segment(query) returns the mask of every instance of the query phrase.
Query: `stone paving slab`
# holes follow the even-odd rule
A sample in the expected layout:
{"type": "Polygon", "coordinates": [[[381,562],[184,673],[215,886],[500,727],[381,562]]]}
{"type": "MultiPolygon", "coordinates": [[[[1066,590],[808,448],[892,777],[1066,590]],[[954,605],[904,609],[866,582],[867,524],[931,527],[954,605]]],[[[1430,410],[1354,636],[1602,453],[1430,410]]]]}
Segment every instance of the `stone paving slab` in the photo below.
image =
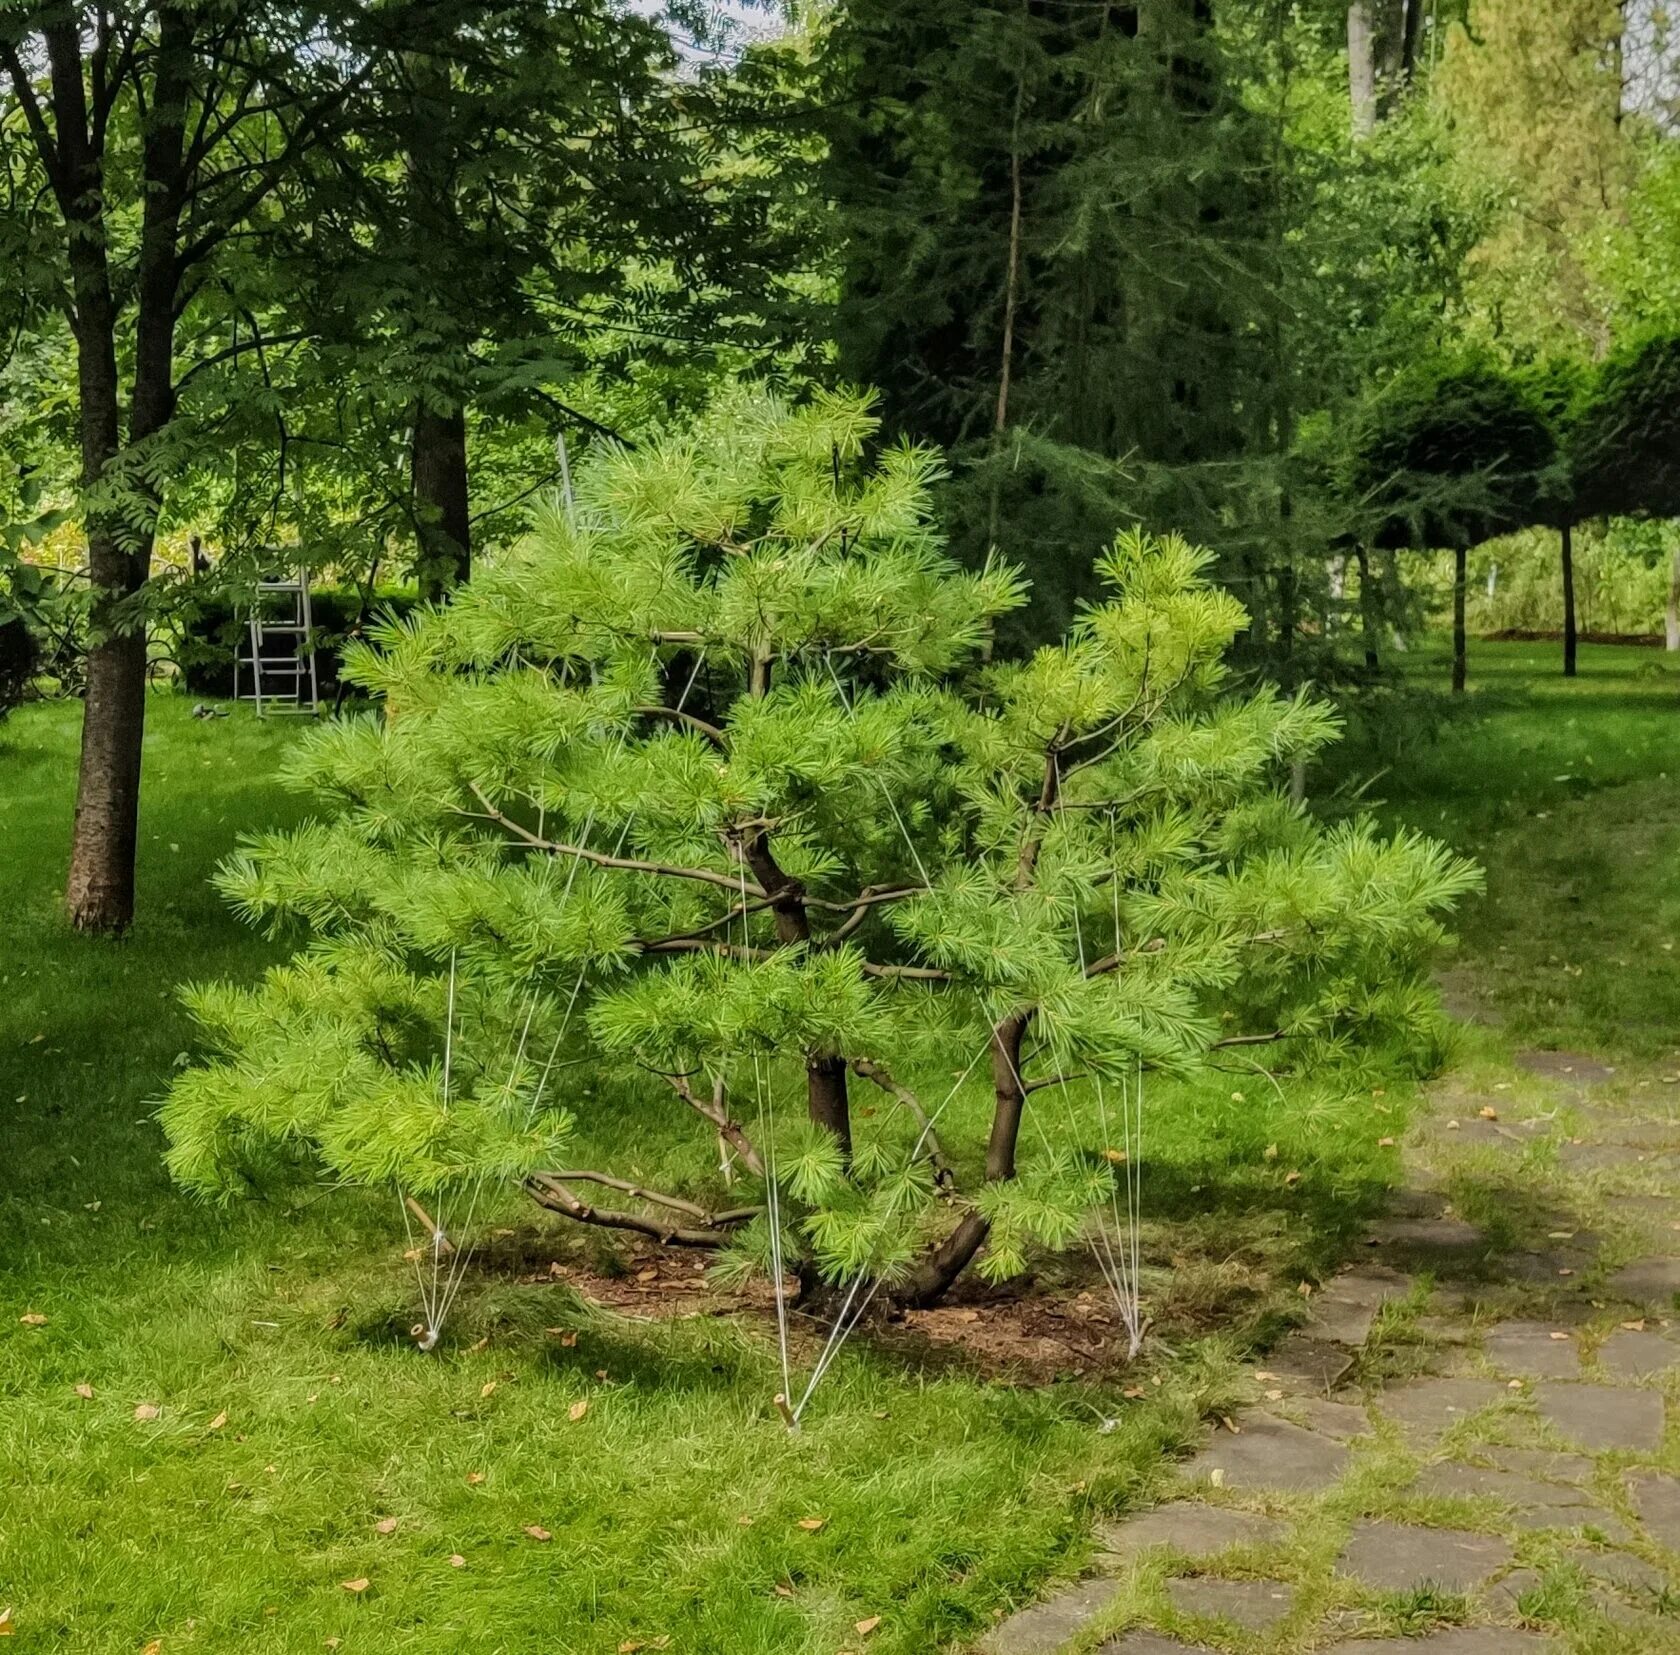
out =
{"type": "Polygon", "coordinates": [[[1231,1581],[1201,1576],[1170,1579],[1165,1583],[1165,1589],[1176,1610],[1183,1615],[1228,1622],[1250,1632],[1265,1631],[1287,1616],[1293,1608],[1295,1595],[1293,1588],[1281,1582],[1262,1580],[1231,1581]]]}
{"type": "Polygon", "coordinates": [[[1411,1432],[1422,1435],[1438,1436],[1480,1410],[1509,1399],[1512,1393],[1503,1385],[1493,1381],[1469,1378],[1423,1378],[1406,1381],[1378,1394],[1374,1400],[1377,1407],[1411,1432]]]}
{"type": "Polygon", "coordinates": [[[1399,1217],[1381,1220],[1372,1225],[1367,1234],[1371,1244],[1382,1249],[1389,1256],[1439,1269],[1462,1264],[1487,1249],[1487,1238],[1481,1229],[1457,1217],[1434,1217],[1399,1217]]]}
{"type": "Polygon", "coordinates": [[[1229,1488],[1316,1492],[1328,1487],[1340,1477],[1349,1460],[1349,1450],[1342,1444],[1265,1413],[1250,1410],[1236,1415],[1237,1433],[1218,1431],[1211,1444],[1185,1467],[1187,1476],[1229,1488]]]}
{"type": "Polygon", "coordinates": [[[1504,1539],[1462,1530],[1418,1527],[1381,1520],[1364,1520],[1355,1525],[1349,1542],[1337,1562],[1337,1571],[1381,1590],[1406,1593],[1428,1585],[1447,1592],[1472,1591],[1512,1562],[1512,1546],[1504,1539]]]}
{"type": "Polygon", "coordinates": [[[1327,1394],[1335,1389],[1353,1366],[1354,1357],[1347,1349],[1321,1341],[1302,1333],[1291,1333],[1261,1360],[1256,1376],[1259,1383],[1295,1393],[1327,1394]]]}
{"type": "Polygon", "coordinates": [[[1606,1284],[1609,1290],[1624,1297],[1667,1308],[1680,1293],[1680,1256],[1653,1256],[1636,1261],[1611,1275],[1606,1284]]]}
{"type": "Polygon", "coordinates": [[[1542,1481],[1504,1470],[1492,1470],[1451,1462],[1440,1462],[1424,1468],[1414,1486],[1416,1492],[1432,1496],[1472,1499],[1492,1499],[1514,1508],[1584,1508],[1590,1506],[1589,1498],[1581,1488],[1565,1484],[1542,1481]]]}
{"type": "Polygon", "coordinates": [[[1362,1639],[1333,1645],[1334,1655],[1550,1655],[1559,1647],[1541,1634],[1496,1627],[1455,1627],[1425,1637],[1366,1640],[1362,1639]]]}
{"type": "Polygon", "coordinates": [[[1015,1613],[992,1630],[978,1645],[981,1655],[1060,1655],[1065,1645],[1081,1631],[1119,1592],[1118,1581],[1098,1578],[1067,1585],[1045,1599],[1015,1613]]]}
{"type": "Polygon", "coordinates": [[[1492,1461],[1497,1468],[1527,1476],[1563,1483],[1581,1483],[1591,1479],[1595,1470],[1595,1463],[1590,1456],[1543,1448],[1503,1447],[1488,1447],[1475,1450],[1479,1455],[1492,1461]]]}
{"type": "Polygon", "coordinates": [[[1537,1411],[1567,1439],[1594,1452],[1616,1449],[1653,1451],[1661,1445],[1664,1422],[1663,1400],[1659,1392],[1604,1385],[1543,1382],[1535,1387],[1534,1396],[1537,1411]]]}
{"type": "Polygon", "coordinates": [[[1603,1369],[1617,1379],[1636,1380],[1663,1375],[1680,1363],[1680,1345],[1651,1330],[1619,1329],[1606,1340],[1597,1353],[1597,1361],[1603,1369]]]}
{"type": "Polygon", "coordinates": [[[1135,1630],[1115,1639],[1104,1642],[1097,1651],[1097,1655],[1214,1655],[1205,1645],[1187,1645],[1147,1630],[1135,1630]]]}
{"type": "Polygon", "coordinates": [[[1484,1339],[1484,1353],[1500,1372],[1520,1377],[1572,1379],[1580,1373],[1580,1354],[1569,1331],[1555,1323],[1512,1321],[1491,1329],[1484,1339]]]}
{"type": "Polygon", "coordinates": [[[1633,1507],[1645,1528],[1658,1543],[1680,1553],[1680,1478],[1647,1468],[1642,1468],[1629,1473],[1627,1487],[1633,1507]]]}
{"type": "Polygon", "coordinates": [[[1564,1050],[1547,1050],[1529,1049],[1516,1052],[1513,1059],[1516,1066],[1528,1072],[1567,1086],[1583,1089],[1609,1081],[1614,1077],[1615,1069],[1588,1054],[1564,1050]]]}
{"type": "Polygon", "coordinates": [[[1259,1547],[1277,1543],[1288,1529],[1285,1522],[1259,1514],[1189,1501],[1174,1501],[1098,1531],[1099,1545],[1117,1561],[1134,1557],[1151,1548],[1165,1548],[1176,1554],[1192,1558],[1210,1557],[1238,1546],[1259,1547]]]}
{"type": "Polygon", "coordinates": [[[1319,1397],[1297,1397],[1276,1406],[1278,1412],[1290,1420],[1334,1441],[1346,1443],[1371,1434],[1373,1429],[1363,1406],[1319,1397]]]}
{"type": "Polygon", "coordinates": [[[1626,1551],[1577,1553],[1572,1558],[1591,1579],[1637,1593],[1659,1592],[1673,1584],[1670,1572],[1626,1551]]]}
{"type": "Polygon", "coordinates": [[[1308,1330],[1315,1338],[1357,1349],[1365,1344],[1378,1310],[1386,1301],[1404,1297],[1413,1287],[1410,1278],[1398,1272],[1379,1267],[1348,1272],[1331,1278],[1308,1300],[1309,1317],[1308,1330]]]}

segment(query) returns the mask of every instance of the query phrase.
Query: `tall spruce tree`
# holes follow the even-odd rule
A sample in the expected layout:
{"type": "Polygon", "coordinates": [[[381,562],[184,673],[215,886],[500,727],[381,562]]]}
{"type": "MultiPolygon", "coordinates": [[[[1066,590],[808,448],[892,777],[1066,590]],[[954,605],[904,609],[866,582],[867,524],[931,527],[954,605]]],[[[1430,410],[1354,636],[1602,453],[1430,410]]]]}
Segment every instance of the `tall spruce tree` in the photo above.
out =
{"type": "Polygon", "coordinates": [[[960,482],[952,491],[952,533],[964,556],[977,559],[991,542],[1027,546],[1042,617],[1053,630],[1092,589],[1094,557],[1121,522],[1175,525],[1233,547],[1231,503],[1277,491],[1239,468],[1287,446],[1288,409],[1278,405],[1278,228],[1270,126],[1245,108],[1227,72],[1206,0],[1070,6],[1037,0],[943,0],[911,8],[880,0],[849,0],[835,16],[823,58],[830,91],[828,190],[836,208],[841,247],[838,333],[841,367],[856,380],[881,386],[888,426],[947,445],[960,482]]]}
{"type": "Polygon", "coordinates": [[[289,777],[323,804],[321,820],[253,839],[219,876],[224,893],[254,922],[305,932],[302,951],[255,986],[207,985],[191,998],[216,1055],[178,1078],[164,1111],[173,1173],[193,1189],[226,1192],[302,1154],[341,1180],[432,1195],[503,1178],[570,1218],[712,1249],[745,1268],[785,1249],[814,1278],[888,1280],[906,1299],[935,1300],[980,1255],[993,1276],[1019,1271],[1031,1244],[1065,1245],[1112,1192],[1113,1171],[1089,1092],[1151,1070],[1192,1071],[1221,1045],[1286,1042],[1303,1063],[1359,1043],[1418,1040],[1437,1014],[1426,971],[1442,911],[1475,882],[1475,870],[1422,838],[1312,821],[1278,790],[1292,763],[1333,738],[1334,715],[1306,697],[1234,689],[1223,661],[1245,615],[1204,577],[1208,558],[1177,538],[1121,537],[1101,563],[1105,597],[1064,640],[1014,664],[984,664],[992,630],[1026,595],[1011,568],[958,569],[929,517],[938,455],[899,443],[866,466],[878,428],[863,402],[823,398],[798,411],[738,394],[695,429],[590,456],[572,515],[555,502],[524,544],[476,570],[449,606],[391,628],[350,666],[380,710],[316,732],[293,755],[289,777]],[[591,1165],[593,1145],[638,1141],[636,1166],[591,1165]],[[889,1106],[853,1109],[859,1082],[889,1106]]]}

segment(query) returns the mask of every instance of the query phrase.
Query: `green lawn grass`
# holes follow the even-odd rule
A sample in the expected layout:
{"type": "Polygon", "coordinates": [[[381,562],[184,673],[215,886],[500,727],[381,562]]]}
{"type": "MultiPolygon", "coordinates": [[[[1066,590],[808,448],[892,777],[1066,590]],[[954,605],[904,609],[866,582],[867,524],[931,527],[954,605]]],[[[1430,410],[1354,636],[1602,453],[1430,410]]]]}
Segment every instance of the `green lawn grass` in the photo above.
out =
{"type": "MultiPolygon", "coordinates": [[[[238,926],[205,881],[241,831],[296,818],[300,808],[267,779],[294,726],[191,718],[183,700],[158,694],[150,709],[137,929],[120,944],[71,937],[58,912],[78,730],[74,705],[28,707],[0,729],[0,1143],[0,1608],[11,1607],[18,1650],[132,1651],[159,1637],[165,1650],[438,1650],[590,1655],[668,1636],[671,1650],[826,1655],[858,1645],[857,1623],[881,1616],[868,1648],[890,1655],[963,1647],[1003,1610],[1084,1561],[1093,1516],[1135,1503],[1209,1410],[1228,1406],[1235,1357],[1305,1272],[1329,1266],[1383,1186],[1401,1095],[1349,1085],[1288,1096],[1248,1068],[1151,1097],[1150,1211],[1158,1270],[1153,1303],[1173,1333],[1122,1381],[1005,1384],[983,1366],[860,1337],[849,1344],[795,1438],[774,1421],[775,1358],[767,1322],[713,1317],[646,1323],[601,1313],[560,1286],[475,1271],[442,1351],[425,1357],[403,1335],[417,1308],[396,1202],[322,1188],[218,1210],[186,1200],[167,1183],[153,1107],[192,1038],[175,993],[185,980],[258,973],[275,947],[238,926]]],[[[554,1220],[532,1248],[601,1247],[554,1220]]],[[[534,1210],[516,1203],[494,1220],[531,1225],[534,1210]]]]}
{"type": "MultiPolygon", "coordinates": [[[[562,1285],[475,1271],[442,1350],[422,1357],[403,1335],[417,1308],[395,1201],[319,1188],[217,1210],[185,1200],[166,1181],[152,1107],[192,1040],[175,992],[188,979],[256,974],[275,947],[236,924],[205,881],[242,830],[295,819],[301,807],[266,779],[293,726],[191,718],[185,701],[159,694],[150,711],[137,931],[118,945],[71,937],[58,915],[74,771],[75,706],[32,706],[0,728],[0,1554],[0,1609],[11,1607],[18,1651],[255,1650],[433,1650],[592,1655],[668,1637],[671,1651],[824,1655],[865,1647],[855,1624],[882,1617],[866,1648],[893,1655],[963,1648],[1002,1611],[1085,1562],[1093,1518],[1144,1499],[1205,1414],[1229,1406],[1236,1356],[1288,1310],[1296,1282],[1344,1257],[1392,1167],[1409,1091],[1380,1075],[1280,1088],[1250,1066],[1151,1094],[1148,1211],[1152,1304],[1168,1330],[1132,1375],[1011,1384],[977,1362],[919,1360],[906,1343],[860,1335],[846,1349],[796,1438],[774,1423],[774,1339],[762,1318],[635,1321],[589,1307],[562,1285]]],[[[1587,650],[1579,683],[1552,682],[1544,649],[1484,645],[1468,707],[1386,752],[1353,745],[1319,781],[1349,790],[1388,764],[1370,791],[1384,812],[1473,848],[1493,867],[1489,896],[1469,914],[1464,961],[1525,1034],[1655,1049],[1675,998],[1664,930],[1676,899],[1676,685],[1646,652],[1587,650]],[[1553,952],[1581,973],[1538,969],[1553,952]]],[[[601,1255],[603,1243],[553,1222],[520,1243],[534,1256],[601,1255]]],[[[492,1221],[530,1227],[536,1216],[515,1202],[492,1221]]]]}
{"type": "MultiPolygon", "coordinates": [[[[1458,926],[1465,974],[1519,1043],[1596,1048],[1611,1054],[1654,1059],[1680,1046],[1680,976],[1674,953],[1680,938],[1680,658],[1645,648],[1583,645],[1576,679],[1563,679],[1557,644],[1477,643],[1472,646],[1470,692],[1458,705],[1423,703],[1380,743],[1352,741],[1336,753],[1323,782],[1378,805],[1385,818],[1419,827],[1481,861],[1488,870],[1487,896],[1469,903],[1458,926]]],[[[1445,688],[1445,655],[1427,649],[1406,664],[1409,684],[1445,688]]]]}

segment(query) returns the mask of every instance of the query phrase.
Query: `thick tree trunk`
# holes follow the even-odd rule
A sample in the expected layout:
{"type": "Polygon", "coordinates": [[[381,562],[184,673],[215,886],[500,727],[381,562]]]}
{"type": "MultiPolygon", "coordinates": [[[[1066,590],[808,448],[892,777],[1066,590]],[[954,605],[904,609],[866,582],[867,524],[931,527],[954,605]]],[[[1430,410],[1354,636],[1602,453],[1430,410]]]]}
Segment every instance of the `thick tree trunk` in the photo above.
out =
{"type": "Polygon", "coordinates": [[[1400,69],[1401,87],[1409,85],[1415,75],[1426,0],[1402,0],[1403,14],[1401,25],[1400,69]]]}
{"type": "Polygon", "coordinates": [[[470,568],[470,500],[465,411],[460,408],[441,415],[423,406],[416,410],[411,446],[411,478],[419,549],[418,571],[421,596],[428,601],[438,601],[450,589],[467,578],[470,568]]]}
{"type": "Polygon", "coordinates": [[[1677,542],[1671,556],[1670,573],[1665,620],[1665,640],[1667,652],[1680,652],[1680,542],[1677,542]]]}
{"type": "MultiPolygon", "coordinates": [[[[89,570],[93,601],[81,754],[66,901],[73,925],[84,931],[120,933],[132,922],[145,711],[147,641],[144,615],[135,602],[149,577],[157,502],[154,496],[140,526],[89,518],[89,570]]],[[[174,409],[174,348],[186,98],[191,68],[192,24],[185,10],[166,7],[161,14],[150,111],[142,142],[143,206],[135,289],[134,387],[128,433],[131,446],[145,443],[166,427],[174,409]]],[[[102,159],[89,142],[79,43],[48,38],[59,134],[73,134],[81,159],[73,209],[67,208],[75,301],[84,488],[98,482],[120,447],[120,413],[114,342],[116,322],[103,220],[102,159]]]]}
{"type": "MultiPolygon", "coordinates": [[[[984,1174],[988,1183],[1012,1180],[1016,1174],[1016,1150],[1027,1097],[1020,1076],[1022,1044],[1032,1013],[1022,1011],[1003,1020],[992,1032],[992,1077],[995,1103],[984,1174]]],[[[989,1231],[989,1222],[977,1211],[969,1211],[942,1243],[919,1263],[898,1295],[910,1305],[923,1306],[937,1302],[951,1287],[977,1254],[989,1231]]]]}
{"type": "Polygon", "coordinates": [[[1380,609],[1369,549],[1360,543],[1355,549],[1359,580],[1359,599],[1362,637],[1366,669],[1372,672],[1380,670],[1378,647],[1378,635],[1380,624],[1380,609]]]}
{"type": "Polygon", "coordinates": [[[1453,694],[1463,694],[1466,688],[1467,672],[1466,595],[1467,585],[1467,548],[1459,547],[1454,552],[1455,564],[1453,595],[1453,645],[1452,690],[1453,694]]]}
{"type": "MultiPolygon", "coordinates": [[[[809,943],[811,935],[804,885],[780,868],[767,834],[761,831],[743,843],[742,853],[757,882],[769,898],[778,939],[783,945],[809,943]]],[[[849,1108],[848,1066],[843,1056],[830,1052],[814,1050],[805,1052],[808,1118],[834,1135],[849,1166],[852,1148],[849,1108]]],[[[769,690],[770,662],[755,660],[750,675],[751,693],[762,695],[769,690]]]]}
{"type": "Polygon", "coordinates": [[[1572,525],[1566,522],[1562,525],[1560,533],[1560,555],[1564,621],[1563,630],[1563,672],[1565,677],[1575,677],[1577,672],[1577,619],[1573,559],[1572,525]]]}
{"type": "Polygon", "coordinates": [[[1349,68],[1349,83],[1352,117],[1352,134],[1356,140],[1368,137],[1374,132],[1377,122],[1376,45],[1371,0],[1352,0],[1347,13],[1347,33],[1349,68]]]}

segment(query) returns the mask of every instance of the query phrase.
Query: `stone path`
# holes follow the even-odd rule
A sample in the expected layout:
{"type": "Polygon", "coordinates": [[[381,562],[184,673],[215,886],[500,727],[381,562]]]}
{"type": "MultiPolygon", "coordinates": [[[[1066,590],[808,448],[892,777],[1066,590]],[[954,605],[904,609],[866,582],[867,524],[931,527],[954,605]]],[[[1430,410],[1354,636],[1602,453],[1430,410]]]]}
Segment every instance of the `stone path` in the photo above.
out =
{"type": "Polygon", "coordinates": [[[1449,1082],[1406,1144],[1406,1183],[1368,1237],[1368,1256],[1311,1295],[1304,1320],[1253,1364],[1253,1404],[1220,1423],[1159,1504],[1099,1533],[1096,1573],[1007,1618],[976,1646],[979,1655],[1249,1655],[1631,1655],[1680,1650],[1680,1083],[1622,1073],[1583,1054],[1527,1052],[1515,1060],[1531,1079],[1503,1082],[1485,1096],[1449,1082]]]}

